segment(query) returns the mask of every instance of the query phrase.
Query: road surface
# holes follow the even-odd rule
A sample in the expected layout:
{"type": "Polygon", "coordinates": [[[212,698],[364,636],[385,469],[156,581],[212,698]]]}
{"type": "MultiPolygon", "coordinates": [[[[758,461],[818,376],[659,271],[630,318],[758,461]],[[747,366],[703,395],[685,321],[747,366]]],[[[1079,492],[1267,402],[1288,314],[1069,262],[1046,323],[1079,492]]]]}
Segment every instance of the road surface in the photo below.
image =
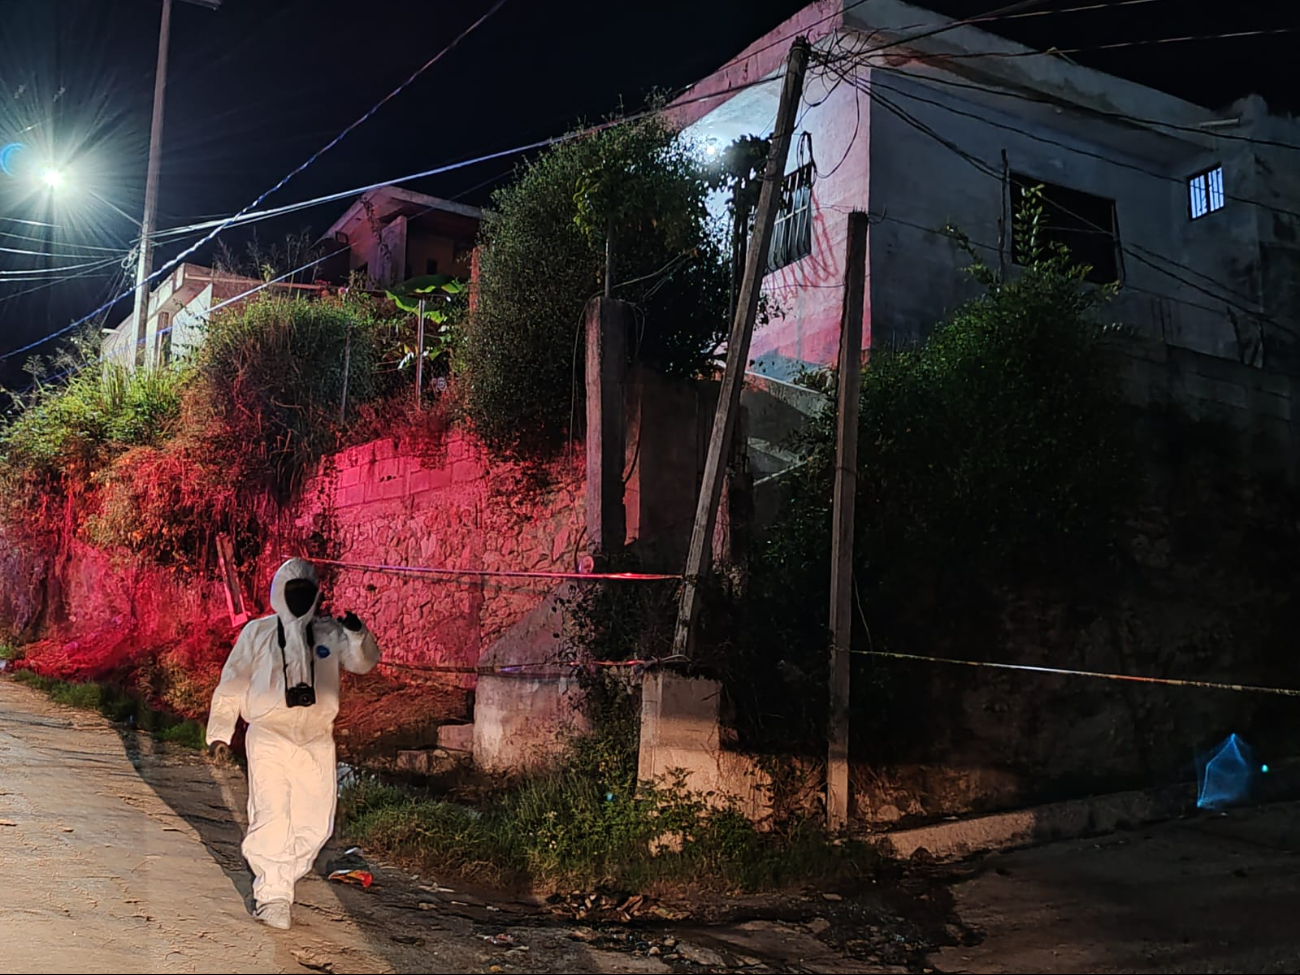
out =
{"type": "Polygon", "coordinates": [[[98,717],[57,707],[25,687],[0,679],[0,973],[385,973],[448,972],[696,973],[725,971],[847,973],[1300,972],[1300,805],[1280,805],[985,858],[955,869],[915,868],[844,897],[811,889],[733,903],[711,898],[684,921],[602,925],[562,917],[537,902],[454,891],[376,863],[377,886],[368,891],[304,880],[292,932],[271,932],[248,917],[249,876],[238,852],[245,792],[242,772],[213,768],[192,755],[156,749],[151,738],[114,727],[98,717]]]}
{"type": "Polygon", "coordinates": [[[949,947],[930,957],[938,971],[982,973],[1300,973],[1300,804],[1277,804],[1223,815],[1210,814],[1090,840],[1077,840],[978,860],[969,879],[954,885],[954,911],[984,939],[972,947],[949,947]]]}

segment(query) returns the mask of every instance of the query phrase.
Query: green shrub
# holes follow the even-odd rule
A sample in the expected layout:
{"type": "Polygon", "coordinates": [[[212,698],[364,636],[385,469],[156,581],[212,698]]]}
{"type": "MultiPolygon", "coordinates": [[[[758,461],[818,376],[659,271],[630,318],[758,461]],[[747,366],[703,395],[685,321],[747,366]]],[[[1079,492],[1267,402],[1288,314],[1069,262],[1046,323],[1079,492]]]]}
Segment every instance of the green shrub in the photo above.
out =
{"type": "Polygon", "coordinates": [[[798,881],[857,878],[874,863],[869,851],[855,845],[835,846],[811,823],[786,824],[762,833],[726,801],[690,790],[680,774],[655,784],[637,782],[637,721],[634,695],[610,682],[594,689],[594,731],[573,737],[562,760],[515,783],[476,809],[433,798],[421,798],[365,778],[343,792],[339,814],[346,836],[374,851],[418,862],[440,874],[496,883],[528,883],[543,889],[606,888],[635,891],[658,883],[752,890],[798,881]]]}
{"type": "Polygon", "coordinates": [[[81,367],[64,386],[41,385],[30,398],[16,401],[0,428],[0,502],[8,522],[21,524],[34,511],[44,510],[52,499],[84,484],[91,473],[131,447],[162,442],[174,429],[179,417],[183,391],[191,378],[188,371],[180,368],[128,371],[116,364],[100,365],[92,360],[81,367]]]}
{"type": "Polygon", "coordinates": [[[466,380],[465,407],[478,433],[494,448],[514,453],[546,454],[583,423],[582,323],[585,304],[604,290],[605,240],[613,232],[614,296],[634,303],[639,318],[634,357],[669,375],[694,375],[706,366],[724,334],[729,274],[704,206],[709,189],[703,168],[656,117],[559,144],[526,166],[513,184],[498,192],[482,228],[478,305],[468,322],[458,373],[466,380]]]}
{"type": "MultiPolygon", "coordinates": [[[[862,376],[854,562],[855,646],[922,654],[949,638],[974,651],[983,632],[993,632],[997,587],[1037,576],[1069,576],[1107,561],[1137,488],[1127,420],[1097,311],[1108,294],[1084,284],[1085,272],[1061,252],[1048,252],[1006,282],[977,265],[986,292],[960,307],[919,347],[895,352],[873,351],[862,376]]],[[[825,708],[835,416],[833,406],[812,424],[803,441],[809,464],[791,479],[790,498],[754,561],[747,590],[716,602],[709,630],[747,741],[755,745],[820,747],[825,708]]],[[[882,667],[861,664],[854,679],[855,729],[877,745],[918,725],[907,719],[919,681],[904,685],[881,679],[882,667]]]]}
{"type": "Polygon", "coordinates": [[[172,715],[150,708],[146,702],[114,685],[100,682],[71,682],[41,675],[29,668],[15,672],[12,679],[47,695],[53,702],[66,707],[97,712],[111,721],[154,734],[161,740],[186,748],[201,750],[206,747],[205,727],[198,722],[180,719],[172,715]]]}

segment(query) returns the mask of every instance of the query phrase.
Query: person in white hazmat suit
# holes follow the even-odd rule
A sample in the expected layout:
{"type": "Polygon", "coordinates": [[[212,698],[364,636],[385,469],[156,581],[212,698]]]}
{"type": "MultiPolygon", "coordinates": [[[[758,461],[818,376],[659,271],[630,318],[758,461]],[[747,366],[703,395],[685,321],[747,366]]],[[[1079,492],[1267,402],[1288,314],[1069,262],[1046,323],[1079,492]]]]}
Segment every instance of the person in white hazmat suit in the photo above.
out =
{"type": "Polygon", "coordinates": [[[247,721],[248,803],[249,828],[241,850],[254,875],[255,917],[272,927],[288,930],[296,882],[307,875],[333,831],[337,796],[337,771],[333,728],[339,705],[340,668],[362,675],[375,668],[381,654],[373,635],[351,611],[339,620],[315,616],[320,597],[316,570],[309,562],[294,558],[284,563],[274,575],[271,588],[272,615],[249,622],[242,630],[225,666],[213,697],[207,731],[208,746],[217,758],[226,759],[239,717],[247,721]]]}

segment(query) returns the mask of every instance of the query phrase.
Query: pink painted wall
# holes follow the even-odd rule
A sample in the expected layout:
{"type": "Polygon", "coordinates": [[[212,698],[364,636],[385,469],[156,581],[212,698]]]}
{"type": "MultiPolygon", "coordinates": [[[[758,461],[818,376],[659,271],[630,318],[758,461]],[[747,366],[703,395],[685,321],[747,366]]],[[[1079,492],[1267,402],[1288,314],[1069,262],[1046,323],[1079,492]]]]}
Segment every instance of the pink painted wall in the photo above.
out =
{"type": "MultiPolygon", "coordinates": [[[[492,462],[473,438],[453,429],[433,443],[379,440],[341,452],[305,490],[306,501],[296,513],[296,536],[305,537],[324,525],[332,558],[354,563],[493,570],[574,571],[585,520],[581,464],[560,462],[546,472],[543,484],[536,484],[516,466],[492,462]]],[[[340,568],[325,571],[332,611],[354,610],[377,632],[389,661],[417,666],[475,667],[489,643],[538,605],[557,583],[538,579],[507,580],[476,577],[437,578],[340,568]]],[[[268,578],[279,558],[268,558],[261,574],[268,578]]],[[[292,554],[292,543],[286,542],[278,555],[292,554]]]]}
{"type": "MultiPolygon", "coordinates": [[[[573,571],[584,532],[582,464],[556,463],[538,483],[512,465],[491,463],[481,447],[464,433],[454,431],[397,442],[386,438],[346,450],[328,459],[286,522],[282,537],[270,540],[257,565],[241,575],[255,578],[245,596],[250,613],[268,613],[269,581],[277,565],[289,555],[307,555],[312,533],[323,530],[330,555],[346,562],[501,570],[573,571]]],[[[132,558],[62,538],[42,552],[8,545],[0,539],[0,623],[39,640],[28,652],[36,669],[63,677],[88,680],[161,666],[186,668],[205,686],[211,684],[234,639],[222,585],[136,564],[132,558]]],[[[435,579],[321,566],[329,611],[356,611],[376,633],[388,662],[413,668],[477,667],[482,650],[541,603],[558,584],[548,580],[435,579]]],[[[195,704],[201,712],[211,687],[196,690],[195,704]]],[[[455,678],[472,687],[472,673],[455,678]]]]}
{"type": "MultiPolygon", "coordinates": [[[[812,254],[767,276],[763,289],[782,314],[755,330],[750,355],[758,370],[785,379],[801,364],[818,367],[837,364],[848,213],[868,209],[871,98],[831,72],[813,64],[807,75],[795,133],[786,165],[787,174],[810,160],[814,163],[812,254]]],[[[844,26],[843,0],[818,0],[758,40],[684,95],[670,112],[670,119],[692,139],[713,139],[719,147],[742,135],[771,135],[781,84],[780,74],[795,36],[804,36],[815,45],[844,26]]],[[[870,348],[869,287],[864,316],[864,348],[870,348]]]]}

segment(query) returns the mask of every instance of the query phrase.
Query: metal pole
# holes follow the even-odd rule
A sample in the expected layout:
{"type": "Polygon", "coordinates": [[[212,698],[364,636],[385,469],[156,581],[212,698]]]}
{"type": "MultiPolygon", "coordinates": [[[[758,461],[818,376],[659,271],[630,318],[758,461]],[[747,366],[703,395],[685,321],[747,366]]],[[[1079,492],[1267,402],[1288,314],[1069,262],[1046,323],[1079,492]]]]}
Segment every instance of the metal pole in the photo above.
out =
{"type": "Polygon", "coordinates": [[[847,824],[850,800],[849,781],[850,651],[852,627],[854,524],[857,469],[857,450],[868,223],[867,213],[856,211],[849,214],[845,269],[845,289],[838,368],[837,456],[833,503],[832,569],[830,613],[831,643],[828,737],[827,802],[828,829],[838,832],[847,824]]]}
{"type": "Polygon", "coordinates": [[[136,338],[136,364],[143,362],[148,314],[149,290],[148,280],[152,272],[152,237],[155,227],[160,165],[160,159],[172,0],[163,0],[159,40],[144,207],[140,237],[133,319],[136,338]]]}
{"type": "Polygon", "coordinates": [[[773,229],[780,206],[784,172],[811,50],[807,40],[801,36],[793,43],[788,59],[782,93],[756,210],[755,222],[746,253],[745,269],[726,352],[726,358],[687,557],[673,646],[674,654],[688,653],[700,607],[698,580],[710,567],[712,537],[723,486],[723,480],[736,422],[763,277],[766,272],[773,229]]]}
{"type": "Polygon", "coordinates": [[[416,406],[417,410],[422,408],[423,372],[423,367],[425,352],[425,323],[426,301],[422,298],[418,304],[417,345],[417,354],[415,368],[415,374],[416,406]]]}
{"type": "Polygon", "coordinates": [[[340,414],[340,425],[346,424],[346,418],[350,368],[350,355],[352,328],[350,322],[346,329],[345,348],[345,354],[343,368],[341,403],[340,414]]]}

